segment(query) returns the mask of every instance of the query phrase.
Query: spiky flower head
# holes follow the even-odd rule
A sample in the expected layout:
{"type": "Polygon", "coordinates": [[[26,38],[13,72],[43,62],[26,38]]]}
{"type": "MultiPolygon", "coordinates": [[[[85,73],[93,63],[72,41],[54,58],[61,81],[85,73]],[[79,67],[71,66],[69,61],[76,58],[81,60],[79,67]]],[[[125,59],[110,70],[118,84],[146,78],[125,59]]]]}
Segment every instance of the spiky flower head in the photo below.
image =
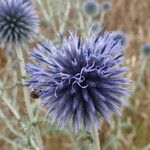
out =
{"type": "Polygon", "coordinates": [[[116,31],[118,32],[112,32],[110,35],[113,40],[117,43],[118,43],[118,40],[120,42],[121,46],[124,46],[122,47],[127,46],[128,40],[127,41],[127,37],[123,32],[119,31],[116,31]]]}
{"type": "Polygon", "coordinates": [[[101,26],[99,22],[98,21],[94,21],[91,26],[91,31],[95,33],[101,30],[102,27],[101,26]]]}
{"type": "Polygon", "coordinates": [[[62,127],[66,126],[69,121],[72,121],[73,127],[76,131],[81,128],[90,129],[95,123],[99,128],[99,117],[104,117],[111,124],[111,116],[110,111],[120,115],[119,106],[126,104],[120,97],[128,95],[128,91],[124,85],[128,84],[129,82],[126,78],[121,75],[126,73],[128,69],[127,67],[121,67],[124,61],[124,55],[125,45],[124,47],[119,39],[116,43],[109,33],[101,31],[100,33],[93,34],[89,32],[86,39],[84,40],[80,37],[78,37],[76,32],[70,32],[70,36],[68,38],[64,37],[59,45],[54,44],[50,41],[46,41],[41,43],[35,48],[30,53],[31,58],[31,62],[27,63],[26,68],[28,75],[28,83],[31,87],[35,89],[40,97],[40,103],[43,108],[46,108],[53,121],[62,127]]]}
{"type": "Polygon", "coordinates": [[[103,11],[107,12],[111,10],[112,6],[111,2],[108,0],[104,0],[101,5],[101,7],[102,11],[103,11]]]}
{"type": "Polygon", "coordinates": [[[21,0],[2,0],[0,3],[0,46],[2,47],[6,47],[21,46],[27,43],[32,41],[35,37],[39,30],[39,19],[36,13],[34,8],[31,4],[30,2],[21,0]]]}
{"type": "Polygon", "coordinates": [[[95,0],[86,0],[83,4],[83,11],[85,14],[93,17],[98,15],[99,13],[100,8],[99,3],[95,0]]]}
{"type": "Polygon", "coordinates": [[[23,0],[23,2],[29,2],[29,3],[34,5],[35,4],[35,0],[23,0]]]}
{"type": "Polygon", "coordinates": [[[143,45],[141,49],[142,55],[146,58],[150,58],[150,43],[146,43],[148,44],[143,45]]]}

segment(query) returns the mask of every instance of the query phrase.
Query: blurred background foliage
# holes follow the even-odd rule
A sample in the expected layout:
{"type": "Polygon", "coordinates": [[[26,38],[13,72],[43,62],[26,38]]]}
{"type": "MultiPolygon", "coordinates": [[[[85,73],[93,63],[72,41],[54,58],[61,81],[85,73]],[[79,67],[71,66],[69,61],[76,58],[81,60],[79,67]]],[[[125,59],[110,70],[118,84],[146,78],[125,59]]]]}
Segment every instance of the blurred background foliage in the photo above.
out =
{"type": "MultiPolygon", "coordinates": [[[[127,59],[126,64],[130,66],[130,71],[128,77],[133,80],[133,82],[130,87],[132,94],[128,101],[128,107],[123,110],[123,116],[119,118],[114,118],[111,128],[107,123],[102,120],[102,130],[99,132],[102,150],[150,150],[150,77],[150,59],[141,54],[141,46],[146,43],[150,42],[150,0],[110,0],[111,5],[112,5],[110,10],[106,12],[101,10],[95,17],[85,14],[83,7],[84,0],[35,0],[34,2],[41,20],[41,31],[35,43],[31,44],[26,51],[34,46],[40,41],[49,38],[57,42],[57,33],[68,34],[66,30],[78,30],[84,37],[88,27],[95,23],[95,29],[97,29],[97,24],[101,25],[108,30],[111,31],[117,30],[125,32],[128,36],[129,40],[129,45],[126,53],[127,59]]],[[[40,126],[43,143],[46,150],[88,150],[90,143],[93,143],[90,133],[86,133],[82,131],[77,135],[73,135],[69,127],[63,130],[51,125],[51,121],[47,118],[43,119],[44,113],[39,111],[37,102],[32,98],[33,111],[35,115],[35,124],[28,122],[24,105],[22,98],[22,94],[20,78],[18,68],[18,60],[16,57],[15,52],[2,49],[0,49],[0,129],[0,150],[7,150],[14,149],[19,150],[30,150],[38,149],[35,144],[30,138],[32,127],[37,124],[40,126]]],[[[103,0],[99,0],[100,6],[103,0]]]]}

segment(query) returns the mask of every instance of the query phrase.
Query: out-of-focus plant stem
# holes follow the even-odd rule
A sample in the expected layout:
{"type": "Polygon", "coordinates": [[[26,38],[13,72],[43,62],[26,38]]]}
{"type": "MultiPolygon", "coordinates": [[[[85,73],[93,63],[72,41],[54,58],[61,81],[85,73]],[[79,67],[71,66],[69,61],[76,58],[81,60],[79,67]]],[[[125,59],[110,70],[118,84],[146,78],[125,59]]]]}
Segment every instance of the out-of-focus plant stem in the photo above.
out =
{"type": "Polygon", "coordinates": [[[93,18],[90,16],[88,16],[88,17],[87,21],[88,19],[87,24],[87,30],[91,27],[93,18]]]}
{"type": "MultiPolygon", "coordinates": [[[[19,61],[20,69],[22,77],[21,80],[23,85],[25,85],[25,82],[23,77],[26,77],[25,64],[25,62],[22,48],[16,48],[17,58],[18,56],[19,61]]],[[[34,118],[31,104],[30,99],[28,95],[28,90],[26,86],[23,86],[23,91],[25,103],[28,115],[29,115],[30,122],[32,123],[34,122],[34,118]]],[[[40,150],[43,150],[43,146],[41,137],[40,132],[38,127],[36,126],[37,127],[33,127],[35,133],[36,139],[37,137],[37,142],[38,142],[40,150]]]]}
{"type": "Polygon", "coordinates": [[[139,71],[139,73],[137,81],[135,86],[135,90],[134,90],[135,92],[141,83],[142,78],[144,74],[145,69],[147,64],[147,59],[144,59],[142,63],[142,65],[139,71]]]}
{"type": "Polygon", "coordinates": [[[11,123],[2,111],[1,109],[0,112],[0,118],[3,119],[3,120],[8,128],[12,133],[15,133],[13,134],[19,137],[23,138],[23,135],[20,133],[15,129],[14,128],[11,124],[11,123]]]}
{"type": "MultiPolygon", "coordinates": [[[[12,95],[13,103],[16,107],[14,108],[18,107],[17,104],[17,98],[18,90],[18,86],[14,86],[16,87],[14,88],[13,89],[12,95]]],[[[16,70],[13,70],[13,75],[14,81],[13,81],[15,85],[17,82],[17,74],[16,70]]]]}
{"type": "Polygon", "coordinates": [[[100,16],[100,24],[103,25],[104,25],[104,21],[106,12],[104,11],[103,10],[100,16]]]}
{"type": "Polygon", "coordinates": [[[59,32],[62,34],[64,31],[66,23],[67,20],[70,12],[71,6],[70,0],[67,1],[66,11],[64,15],[64,17],[62,21],[62,24],[60,25],[59,32]]]}
{"type": "MultiPolygon", "coordinates": [[[[23,78],[27,77],[26,76],[25,66],[25,62],[23,54],[23,50],[21,48],[17,48],[16,50],[17,56],[19,60],[19,62],[21,74],[22,77],[21,78],[22,84],[25,85],[25,82],[23,78]]],[[[26,86],[23,86],[23,91],[25,103],[27,108],[27,112],[29,116],[30,121],[32,121],[34,116],[33,115],[31,107],[31,104],[30,99],[28,95],[28,90],[26,86]]]]}
{"type": "MultiPolygon", "coordinates": [[[[19,144],[15,143],[15,141],[10,139],[7,137],[5,137],[1,132],[0,134],[0,139],[4,140],[6,143],[10,144],[15,147],[18,148],[22,149],[22,146],[19,144]]],[[[28,149],[23,149],[26,150],[28,149]]]]}
{"type": "Polygon", "coordinates": [[[18,120],[20,120],[20,116],[18,112],[17,110],[16,112],[16,110],[12,105],[10,102],[12,101],[9,99],[10,98],[6,96],[5,93],[3,93],[2,98],[2,99],[8,107],[10,110],[18,120]]]}
{"type": "Polygon", "coordinates": [[[44,17],[48,23],[49,24],[50,24],[55,34],[56,32],[57,34],[57,31],[55,21],[53,10],[53,8],[52,8],[49,0],[47,2],[47,6],[48,10],[46,9],[42,1],[41,0],[37,0],[37,4],[39,5],[41,9],[39,10],[41,10],[44,17]]]}
{"type": "Polygon", "coordinates": [[[46,20],[50,19],[49,18],[49,16],[46,9],[43,4],[43,1],[39,0],[36,0],[41,9],[42,13],[46,20]]]}
{"type": "MultiPolygon", "coordinates": [[[[0,98],[4,101],[5,104],[10,110],[16,118],[16,119],[20,120],[20,116],[18,112],[15,107],[11,104],[11,100],[7,95],[5,89],[0,89],[1,90],[0,94],[0,98]]],[[[3,87],[3,84],[4,86],[7,81],[7,72],[9,71],[6,71],[5,77],[5,81],[4,82],[0,81],[0,87],[3,87]]]]}
{"type": "Polygon", "coordinates": [[[80,27],[81,31],[85,30],[84,29],[84,21],[83,16],[81,11],[81,7],[80,0],[77,0],[77,6],[76,4],[78,14],[80,27]]]}
{"type": "Polygon", "coordinates": [[[94,125],[92,133],[92,136],[94,141],[92,150],[101,150],[100,147],[99,135],[96,125],[94,125]]]}

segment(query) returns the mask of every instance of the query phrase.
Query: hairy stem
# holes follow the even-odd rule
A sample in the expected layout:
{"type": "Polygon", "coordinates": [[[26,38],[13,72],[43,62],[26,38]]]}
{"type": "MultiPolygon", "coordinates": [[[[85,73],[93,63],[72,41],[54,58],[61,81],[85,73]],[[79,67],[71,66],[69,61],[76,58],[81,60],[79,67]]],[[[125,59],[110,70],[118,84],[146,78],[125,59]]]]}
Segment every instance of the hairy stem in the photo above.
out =
{"type": "MultiPolygon", "coordinates": [[[[28,95],[28,90],[26,86],[23,86],[23,91],[25,103],[28,115],[31,123],[35,122],[34,121],[34,117],[32,109],[32,107],[29,96],[28,95]]],[[[23,85],[25,85],[25,81],[24,79],[26,76],[25,66],[25,62],[22,48],[17,48],[16,50],[17,56],[19,60],[20,69],[22,78],[21,79],[23,85]]],[[[35,135],[37,139],[37,142],[39,145],[40,150],[43,150],[43,146],[41,136],[39,130],[39,128],[37,127],[33,127],[35,135]]]]}
{"type": "Polygon", "coordinates": [[[105,15],[106,14],[103,10],[100,16],[100,24],[103,25],[104,25],[105,15]]]}
{"type": "Polygon", "coordinates": [[[92,133],[93,139],[94,140],[93,149],[91,150],[100,150],[100,144],[98,131],[96,126],[94,125],[92,133]]]}
{"type": "Polygon", "coordinates": [[[62,34],[64,31],[67,20],[68,19],[71,7],[70,0],[68,0],[66,8],[66,13],[65,11],[64,17],[60,26],[59,32],[62,34]]]}
{"type": "Polygon", "coordinates": [[[145,70],[147,63],[147,59],[144,59],[142,63],[142,65],[139,71],[139,73],[137,81],[135,86],[135,90],[134,91],[138,90],[137,89],[140,85],[142,81],[142,80],[145,70]]]}

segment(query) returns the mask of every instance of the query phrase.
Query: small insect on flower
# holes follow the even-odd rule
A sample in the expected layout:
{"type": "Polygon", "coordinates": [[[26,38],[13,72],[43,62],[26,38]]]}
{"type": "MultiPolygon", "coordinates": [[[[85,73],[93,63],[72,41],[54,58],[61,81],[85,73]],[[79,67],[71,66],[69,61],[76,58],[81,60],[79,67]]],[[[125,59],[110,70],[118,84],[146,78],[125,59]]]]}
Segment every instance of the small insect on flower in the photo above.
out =
{"type": "Polygon", "coordinates": [[[34,99],[38,99],[40,96],[39,91],[35,89],[32,89],[30,93],[30,97],[32,97],[34,99]]]}
{"type": "Polygon", "coordinates": [[[86,0],[83,4],[83,11],[85,14],[93,17],[98,15],[99,14],[100,8],[99,3],[95,0],[86,0]]]}
{"type": "Polygon", "coordinates": [[[102,11],[107,12],[111,10],[112,6],[111,2],[108,0],[104,0],[101,5],[101,7],[102,11]]]}
{"type": "Polygon", "coordinates": [[[150,58],[150,43],[148,43],[144,45],[141,47],[141,52],[144,58],[150,58]]]}
{"type": "Polygon", "coordinates": [[[59,45],[55,45],[50,41],[45,41],[39,44],[30,54],[32,62],[27,63],[26,68],[28,76],[27,84],[31,87],[36,89],[40,89],[41,91],[39,98],[40,102],[42,108],[47,109],[48,113],[52,119],[52,123],[53,122],[62,127],[65,127],[71,120],[74,130],[77,131],[82,128],[87,129],[91,129],[95,123],[98,129],[100,125],[99,118],[104,117],[107,121],[107,122],[111,123],[111,116],[110,111],[120,115],[121,113],[118,106],[125,105],[125,101],[120,98],[123,96],[128,96],[129,92],[125,85],[130,83],[128,79],[123,76],[128,71],[128,67],[123,67],[124,59],[125,42],[122,43],[122,40],[116,40],[113,35],[116,33],[110,33],[102,31],[92,34],[91,28],[85,40],[78,36],[76,32],[70,32],[70,36],[68,38],[66,37],[60,38],[61,41],[59,45]]]}
{"type": "Polygon", "coordinates": [[[39,30],[39,19],[32,5],[29,1],[17,0],[1,0],[0,3],[0,46],[3,47],[7,47],[9,48],[15,46],[22,46],[28,43],[28,42],[32,42],[39,30]]]}

